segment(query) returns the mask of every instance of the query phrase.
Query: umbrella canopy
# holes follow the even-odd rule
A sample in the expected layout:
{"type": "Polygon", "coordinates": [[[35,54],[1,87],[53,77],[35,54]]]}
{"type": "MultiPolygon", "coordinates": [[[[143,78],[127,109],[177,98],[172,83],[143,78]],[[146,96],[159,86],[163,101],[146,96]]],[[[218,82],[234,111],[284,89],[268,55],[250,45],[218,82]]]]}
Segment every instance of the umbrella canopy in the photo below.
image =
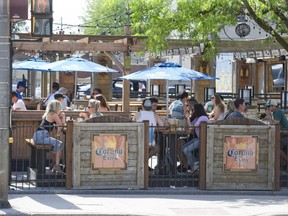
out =
{"type": "Polygon", "coordinates": [[[77,84],[77,72],[89,72],[93,73],[100,72],[117,72],[116,70],[106,67],[88,60],[78,57],[71,57],[73,58],[69,58],[55,62],[51,63],[47,65],[37,67],[37,69],[43,72],[75,72],[75,77],[74,98],[76,104],[77,84]]]}
{"type": "Polygon", "coordinates": [[[45,72],[75,72],[79,71],[84,72],[89,72],[93,73],[98,72],[117,72],[116,70],[106,67],[88,60],[78,57],[71,57],[73,58],[69,58],[55,62],[51,63],[50,64],[37,67],[38,70],[45,72]]]}
{"type": "Polygon", "coordinates": [[[142,70],[131,74],[120,77],[121,79],[136,80],[151,80],[155,79],[160,80],[166,80],[166,112],[167,110],[166,116],[168,119],[168,103],[169,97],[168,98],[169,87],[169,83],[168,85],[169,80],[182,80],[180,81],[187,80],[212,80],[219,79],[215,77],[210,75],[204,74],[194,70],[183,67],[176,63],[172,62],[165,62],[163,63],[159,63],[157,64],[153,67],[142,70]]]}
{"type": "Polygon", "coordinates": [[[163,63],[159,63],[157,64],[153,67],[142,70],[125,76],[120,77],[121,79],[136,80],[149,80],[153,79],[168,80],[200,80],[215,79],[219,79],[215,77],[210,75],[204,74],[194,70],[183,67],[176,63],[170,62],[165,62],[163,63]]]}
{"type": "Polygon", "coordinates": [[[16,62],[15,61],[12,65],[13,70],[38,70],[37,67],[42,66],[49,64],[50,63],[46,61],[38,58],[32,58],[22,61],[16,62]]]}

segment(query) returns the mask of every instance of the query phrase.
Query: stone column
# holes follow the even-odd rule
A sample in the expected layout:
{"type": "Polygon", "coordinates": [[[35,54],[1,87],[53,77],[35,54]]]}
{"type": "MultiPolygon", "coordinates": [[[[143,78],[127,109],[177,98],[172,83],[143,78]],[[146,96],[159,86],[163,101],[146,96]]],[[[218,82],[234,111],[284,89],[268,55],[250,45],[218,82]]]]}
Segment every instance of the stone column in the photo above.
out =
{"type": "Polygon", "coordinates": [[[11,65],[10,58],[11,60],[10,47],[10,31],[9,8],[9,0],[2,0],[0,3],[0,59],[0,92],[1,90],[0,99],[0,110],[1,114],[0,123],[0,177],[0,208],[7,208],[11,207],[8,201],[8,191],[9,163],[9,124],[10,114],[11,92],[11,65]]]}

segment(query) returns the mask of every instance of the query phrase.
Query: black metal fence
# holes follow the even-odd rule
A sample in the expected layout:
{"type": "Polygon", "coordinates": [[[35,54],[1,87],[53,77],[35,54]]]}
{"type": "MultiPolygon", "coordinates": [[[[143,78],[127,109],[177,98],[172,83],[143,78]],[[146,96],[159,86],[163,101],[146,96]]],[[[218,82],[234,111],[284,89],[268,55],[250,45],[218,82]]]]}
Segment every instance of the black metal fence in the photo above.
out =
{"type": "Polygon", "coordinates": [[[171,188],[180,187],[198,187],[199,179],[199,169],[196,168],[199,157],[198,152],[198,147],[195,145],[196,149],[191,156],[193,161],[195,161],[195,168],[190,166],[188,163],[186,155],[182,147],[191,140],[193,139],[192,132],[194,127],[176,127],[169,130],[162,128],[155,128],[155,140],[160,150],[157,156],[152,156],[149,160],[149,187],[173,187],[171,188]]]}
{"type": "MultiPolygon", "coordinates": [[[[60,163],[62,172],[53,172],[53,155],[50,148],[46,146],[37,145],[30,143],[34,133],[38,129],[34,126],[23,126],[12,127],[13,142],[9,144],[10,150],[10,171],[9,186],[10,190],[47,190],[64,189],[66,181],[65,166],[65,159],[66,157],[65,148],[63,148],[63,155],[60,163]]],[[[156,150],[157,154],[152,155],[152,151],[148,162],[149,170],[149,188],[174,188],[199,187],[199,165],[197,162],[200,156],[197,146],[193,152],[189,154],[185,144],[189,142],[193,137],[193,127],[176,127],[169,130],[157,127],[155,130],[155,141],[158,145],[160,150],[156,150]]],[[[280,187],[288,187],[288,171],[287,164],[281,163],[280,187]]],[[[57,138],[66,144],[66,136],[64,128],[63,135],[57,138]]]]}
{"type": "MultiPolygon", "coordinates": [[[[62,158],[60,164],[61,171],[54,171],[53,168],[55,164],[55,154],[53,153],[52,146],[48,144],[45,145],[41,144],[38,145],[33,142],[33,133],[38,129],[34,126],[26,126],[14,126],[12,129],[13,142],[9,143],[9,152],[10,156],[9,171],[10,175],[9,182],[9,188],[12,190],[41,189],[61,188],[65,187],[65,148],[63,148],[62,153],[62,158]]],[[[65,144],[65,132],[63,128],[63,132],[61,136],[56,138],[65,144]]]]}

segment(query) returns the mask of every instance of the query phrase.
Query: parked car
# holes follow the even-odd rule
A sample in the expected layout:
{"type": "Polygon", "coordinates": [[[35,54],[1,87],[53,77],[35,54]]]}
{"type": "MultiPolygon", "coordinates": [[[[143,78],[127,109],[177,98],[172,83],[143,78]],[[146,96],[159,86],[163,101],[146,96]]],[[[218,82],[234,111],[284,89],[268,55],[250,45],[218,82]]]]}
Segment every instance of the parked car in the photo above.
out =
{"type": "MultiPolygon", "coordinates": [[[[132,98],[145,97],[146,95],[146,81],[140,80],[130,80],[130,97],[132,98]]],[[[117,80],[113,80],[112,86],[113,90],[113,97],[116,98],[122,98],[123,80],[119,79],[115,79],[117,80]]]]}
{"type": "Polygon", "coordinates": [[[272,65],[272,72],[273,82],[273,86],[275,90],[282,90],[284,87],[284,75],[283,64],[274,64],[276,65],[272,65]]]}
{"type": "MultiPolygon", "coordinates": [[[[145,97],[146,95],[146,81],[134,80],[132,81],[131,79],[130,84],[130,97],[134,98],[141,97],[145,97]]],[[[123,80],[117,79],[112,81],[112,90],[113,94],[112,94],[114,98],[122,98],[123,80]]],[[[78,85],[78,89],[77,94],[79,99],[81,99],[85,97],[86,96],[90,96],[91,94],[91,84],[85,84],[83,85],[78,85]]]]}

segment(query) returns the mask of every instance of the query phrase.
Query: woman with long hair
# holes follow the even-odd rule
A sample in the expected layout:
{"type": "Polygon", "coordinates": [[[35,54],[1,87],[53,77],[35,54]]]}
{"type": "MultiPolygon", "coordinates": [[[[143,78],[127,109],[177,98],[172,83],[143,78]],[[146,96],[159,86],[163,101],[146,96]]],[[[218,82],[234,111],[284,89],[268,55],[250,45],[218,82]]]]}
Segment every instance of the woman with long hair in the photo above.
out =
{"type": "Polygon", "coordinates": [[[191,169],[190,168],[189,172],[196,172],[199,167],[199,158],[195,151],[199,149],[200,143],[199,136],[200,138],[200,124],[203,122],[207,122],[209,121],[208,116],[206,113],[202,104],[195,104],[194,106],[194,110],[193,114],[195,117],[191,124],[192,126],[193,124],[194,128],[193,134],[194,136],[192,140],[183,145],[182,150],[185,155],[187,159],[191,169]]]}
{"type": "Polygon", "coordinates": [[[216,121],[223,120],[224,118],[225,109],[225,105],[222,100],[220,96],[218,94],[214,94],[211,98],[211,100],[213,103],[214,107],[212,112],[209,116],[209,118],[211,122],[216,121]]]}
{"type": "Polygon", "coordinates": [[[100,105],[99,110],[101,112],[105,112],[110,111],[110,109],[109,105],[108,105],[105,97],[101,94],[97,94],[95,97],[95,99],[100,101],[100,105]]]}
{"type": "Polygon", "coordinates": [[[61,111],[62,109],[61,102],[55,99],[50,102],[46,108],[46,110],[42,117],[42,121],[36,132],[34,133],[33,138],[34,143],[39,144],[46,144],[53,145],[53,160],[52,162],[53,166],[52,171],[56,173],[63,173],[60,167],[60,162],[62,155],[63,144],[59,139],[55,138],[50,135],[53,130],[57,130],[56,137],[60,137],[62,133],[62,127],[65,123],[65,114],[61,111]]]}

